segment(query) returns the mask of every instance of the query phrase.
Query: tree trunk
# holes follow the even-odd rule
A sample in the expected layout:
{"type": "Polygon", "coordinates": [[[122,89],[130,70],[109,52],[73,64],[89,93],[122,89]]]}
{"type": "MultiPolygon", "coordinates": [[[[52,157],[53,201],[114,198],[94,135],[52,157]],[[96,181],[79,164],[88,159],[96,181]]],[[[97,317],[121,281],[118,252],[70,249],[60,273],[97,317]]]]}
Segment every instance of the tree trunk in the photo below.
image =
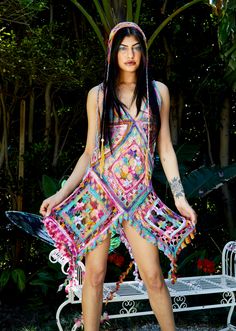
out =
{"type": "Polygon", "coordinates": [[[201,105],[203,116],[206,133],[207,141],[208,152],[208,156],[210,161],[211,166],[213,166],[215,163],[213,158],[212,149],[211,139],[209,130],[207,121],[206,117],[205,106],[202,102],[201,105]]]}
{"type": "Polygon", "coordinates": [[[3,132],[1,141],[0,150],[0,169],[2,168],[4,163],[5,149],[5,128],[3,128],[3,132]]]}
{"type": "Polygon", "coordinates": [[[178,97],[178,128],[179,132],[182,125],[182,120],[184,109],[184,96],[182,92],[183,91],[180,91],[178,97]]]}
{"type": "MultiPolygon", "coordinates": [[[[177,95],[172,94],[171,97],[171,103],[170,120],[171,136],[173,145],[177,145],[178,144],[179,136],[179,130],[182,119],[182,116],[184,104],[183,98],[184,97],[179,94],[177,98],[177,95]],[[178,97],[178,102],[177,100],[178,97]]],[[[163,36],[163,41],[164,47],[166,54],[166,62],[165,66],[166,70],[166,80],[168,81],[170,78],[171,72],[171,68],[174,61],[172,52],[167,40],[165,36],[163,36]]]]}
{"type": "Polygon", "coordinates": [[[54,12],[54,10],[52,1],[50,1],[50,8],[49,6],[50,10],[50,15],[49,19],[50,27],[50,32],[52,35],[52,27],[54,12]]]}
{"type": "Polygon", "coordinates": [[[231,106],[229,97],[226,97],[224,101],[224,102],[221,113],[221,117],[220,122],[221,122],[220,133],[220,163],[221,167],[227,166],[229,163],[229,134],[230,118],[230,114],[231,106]]]}
{"type": "Polygon", "coordinates": [[[51,127],[51,99],[50,95],[52,86],[52,82],[51,81],[47,83],[45,91],[45,143],[48,144],[49,144],[50,133],[51,127]]]}
{"type": "Polygon", "coordinates": [[[73,25],[74,29],[75,37],[76,40],[78,45],[80,44],[79,32],[78,27],[77,17],[75,12],[73,9],[71,14],[72,14],[73,21],[73,25]]]}
{"type": "Polygon", "coordinates": [[[126,19],[126,10],[125,12],[126,5],[126,1],[122,0],[112,0],[111,2],[111,6],[113,10],[112,16],[115,24],[121,21],[127,20],[126,19]]]}
{"type": "Polygon", "coordinates": [[[34,110],[35,98],[35,94],[34,90],[32,86],[32,79],[30,76],[30,93],[29,110],[28,128],[28,142],[31,143],[33,142],[33,132],[34,114],[34,110]]]}
{"type": "Polygon", "coordinates": [[[17,204],[18,210],[22,210],[23,206],[23,195],[24,175],[24,163],[25,143],[25,117],[26,107],[25,100],[22,100],[20,104],[20,127],[19,146],[19,160],[18,179],[18,191],[17,204]]]}
{"type": "Polygon", "coordinates": [[[7,172],[11,179],[12,179],[12,175],[9,167],[8,156],[8,127],[7,110],[3,93],[4,92],[0,91],[0,97],[3,114],[3,132],[2,145],[2,149],[0,157],[1,164],[0,162],[0,169],[3,165],[5,160],[5,164],[7,172]]]}
{"type": "MultiPolygon", "coordinates": [[[[230,122],[230,118],[231,104],[229,96],[226,96],[222,109],[221,113],[221,117],[220,140],[220,166],[223,167],[227,166],[229,163],[229,138],[230,122]]],[[[231,239],[235,239],[236,233],[234,225],[233,208],[232,200],[228,184],[226,182],[222,188],[223,202],[224,213],[228,226],[229,231],[231,239]]]]}
{"type": "Polygon", "coordinates": [[[178,137],[179,133],[178,126],[178,115],[176,101],[176,97],[174,94],[171,98],[171,102],[170,109],[171,107],[170,114],[170,121],[171,137],[173,145],[175,145],[175,147],[178,143],[178,137]]]}
{"type": "Polygon", "coordinates": [[[171,72],[171,68],[173,64],[174,60],[172,52],[170,47],[165,36],[163,36],[163,41],[164,47],[166,54],[166,61],[165,65],[166,71],[166,76],[167,82],[170,78],[171,72]]]}
{"type": "Polygon", "coordinates": [[[53,161],[52,165],[55,167],[57,165],[59,149],[60,134],[59,125],[58,116],[55,107],[54,102],[52,106],[54,116],[55,124],[55,139],[54,150],[53,161]]]}
{"type": "Polygon", "coordinates": [[[165,0],[162,5],[161,10],[162,15],[166,14],[165,13],[168,0],[165,0]]]}

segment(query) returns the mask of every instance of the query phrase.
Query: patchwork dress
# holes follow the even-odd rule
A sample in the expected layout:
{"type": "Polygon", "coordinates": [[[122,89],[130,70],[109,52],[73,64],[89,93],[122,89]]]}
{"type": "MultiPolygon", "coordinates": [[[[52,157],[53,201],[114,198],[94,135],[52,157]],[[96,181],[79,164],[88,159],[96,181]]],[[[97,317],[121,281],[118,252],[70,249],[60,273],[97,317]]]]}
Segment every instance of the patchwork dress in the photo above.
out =
{"type": "MultiPolygon", "coordinates": [[[[71,286],[76,284],[76,263],[83,258],[86,253],[91,251],[106,238],[111,231],[116,231],[129,251],[132,259],[132,251],[121,224],[124,220],[129,222],[143,238],[159,248],[170,260],[170,270],[169,275],[175,282],[176,262],[177,256],[180,251],[193,237],[195,229],[190,222],[170,209],[162,202],[154,191],[151,180],[147,183],[145,179],[146,170],[151,176],[154,165],[154,152],[156,147],[157,133],[156,117],[144,106],[135,119],[125,110],[121,109],[121,118],[115,113],[114,124],[111,129],[112,150],[105,145],[105,156],[104,171],[100,173],[100,151],[98,137],[91,163],[81,183],[70,196],[52,210],[51,214],[43,220],[48,232],[63,255],[69,259],[68,279],[71,286]],[[150,141],[148,160],[148,165],[145,161],[148,140],[150,141]],[[150,130],[148,139],[148,126],[150,130]]],[[[154,85],[160,110],[161,108],[161,99],[156,83],[154,85]]],[[[137,265],[135,264],[134,276],[138,279],[137,265]]]]}

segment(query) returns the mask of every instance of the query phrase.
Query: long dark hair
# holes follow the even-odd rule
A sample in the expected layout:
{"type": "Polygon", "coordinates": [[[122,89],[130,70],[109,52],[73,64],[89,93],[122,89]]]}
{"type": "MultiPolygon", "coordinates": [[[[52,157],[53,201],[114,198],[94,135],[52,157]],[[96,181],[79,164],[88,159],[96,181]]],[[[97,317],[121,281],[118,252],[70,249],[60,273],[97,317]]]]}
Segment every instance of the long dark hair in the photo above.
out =
{"type": "Polygon", "coordinates": [[[139,31],[133,27],[125,27],[117,31],[113,39],[110,56],[110,63],[106,62],[105,75],[103,86],[104,95],[103,104],[103,109],[101,121],[101,135],[107,145],[108,142],[111,148],[111,137],[110,126],[114,120],[114,108],[120,118],[121,116],[121,108],[124,109],[125,105],[118,99],[116,92],[116,83],[119,72],[119,68],[118,64],[117,55],[122,40],[127,36],[135,36],[141,47],[141,59],[139,67],[137,70],[137,81],[133,97],[134,101],[136,98],[137,115],[141,109],[142,101],[147,98],[147,80],[148,78],[149,94],[149,102],[151,110],[158,117],[157,125],[159,126],[160,122],[159,115],[159,110],[156,93],[149,74],[147,79],[147,48],[143,36],[140,31],[139,31]]]}

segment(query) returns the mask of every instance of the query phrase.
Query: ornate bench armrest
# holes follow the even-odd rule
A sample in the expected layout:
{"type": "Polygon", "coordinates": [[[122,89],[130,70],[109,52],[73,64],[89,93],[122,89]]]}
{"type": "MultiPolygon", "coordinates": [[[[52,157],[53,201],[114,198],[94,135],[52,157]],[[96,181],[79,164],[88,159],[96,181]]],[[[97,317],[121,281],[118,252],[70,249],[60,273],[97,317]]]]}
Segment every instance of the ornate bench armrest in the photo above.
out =
{"type": "Polygon", "coordinates": [[[222,274],[228,276],[235,277],[236,279],[236,241],[229,241],[225,246],[223,250],[222,257],[222,274]]]}
{"type": "Polygon", "coordinates": [[[68,273],[67,274],[67,269],[65,267],[67,264],[69,260],[67,259],[63,256],[62,255],[59,251],[58,249],[55,249],[51,251],[49,255],[49,260],[50,262],[55,264],[56,263],[60,263],[61,265],[61,269],[64,274],[67,275],[68,273]]]}

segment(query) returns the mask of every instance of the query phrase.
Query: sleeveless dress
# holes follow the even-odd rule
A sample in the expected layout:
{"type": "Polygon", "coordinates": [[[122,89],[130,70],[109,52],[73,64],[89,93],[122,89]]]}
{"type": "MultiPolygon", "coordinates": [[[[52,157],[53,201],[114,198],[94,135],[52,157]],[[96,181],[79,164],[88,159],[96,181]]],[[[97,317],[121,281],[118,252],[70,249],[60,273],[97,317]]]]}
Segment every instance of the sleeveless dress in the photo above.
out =
{"type": "MultiPolygon", "coordinates": [[[[76,282],[76,265],[84,256],[87,252],[91,251],[106,238],[111,231],[116,231],[120,236],[121,241],[126,245],[132,259],[132,251],[121,224],[125,219],[135,228],[139,235],[160,249],[170,260],[170,267],[169,277],[175,282],[176,262],[177,256],[186,243],[189,243],[194,236],[195,227],[187,220],[170,209],[162,202],[154,191],[151,180],[146,184],[145,179],[145,174],[147,170],[152,174],[154,163],[154,152],[156,147],[157,133],[156,117],[144,106],[135,119],[127,112],[121,109],[121,119],[115,113],[114,124],[111,129],[112,150],[105,145],[105,157],[104,172],[100,174],[100,152],[98,138],[91,162],[81,183],[70,196],[52,210],[51,214],[43,220],[49,234],[62,254],[69,260],[68,274],[69,286],[74,286],[76,282]],[[148,141],[148,120],[150,126],[148,168],[146,170],[145,153],[148,141]]],[[[153,82],[157,97],[160,110],[161,108],[161,99],[157,84],[153,82]]],[[[136,263],[134,274],[137,281],[138,271],[136,263]]]]}

